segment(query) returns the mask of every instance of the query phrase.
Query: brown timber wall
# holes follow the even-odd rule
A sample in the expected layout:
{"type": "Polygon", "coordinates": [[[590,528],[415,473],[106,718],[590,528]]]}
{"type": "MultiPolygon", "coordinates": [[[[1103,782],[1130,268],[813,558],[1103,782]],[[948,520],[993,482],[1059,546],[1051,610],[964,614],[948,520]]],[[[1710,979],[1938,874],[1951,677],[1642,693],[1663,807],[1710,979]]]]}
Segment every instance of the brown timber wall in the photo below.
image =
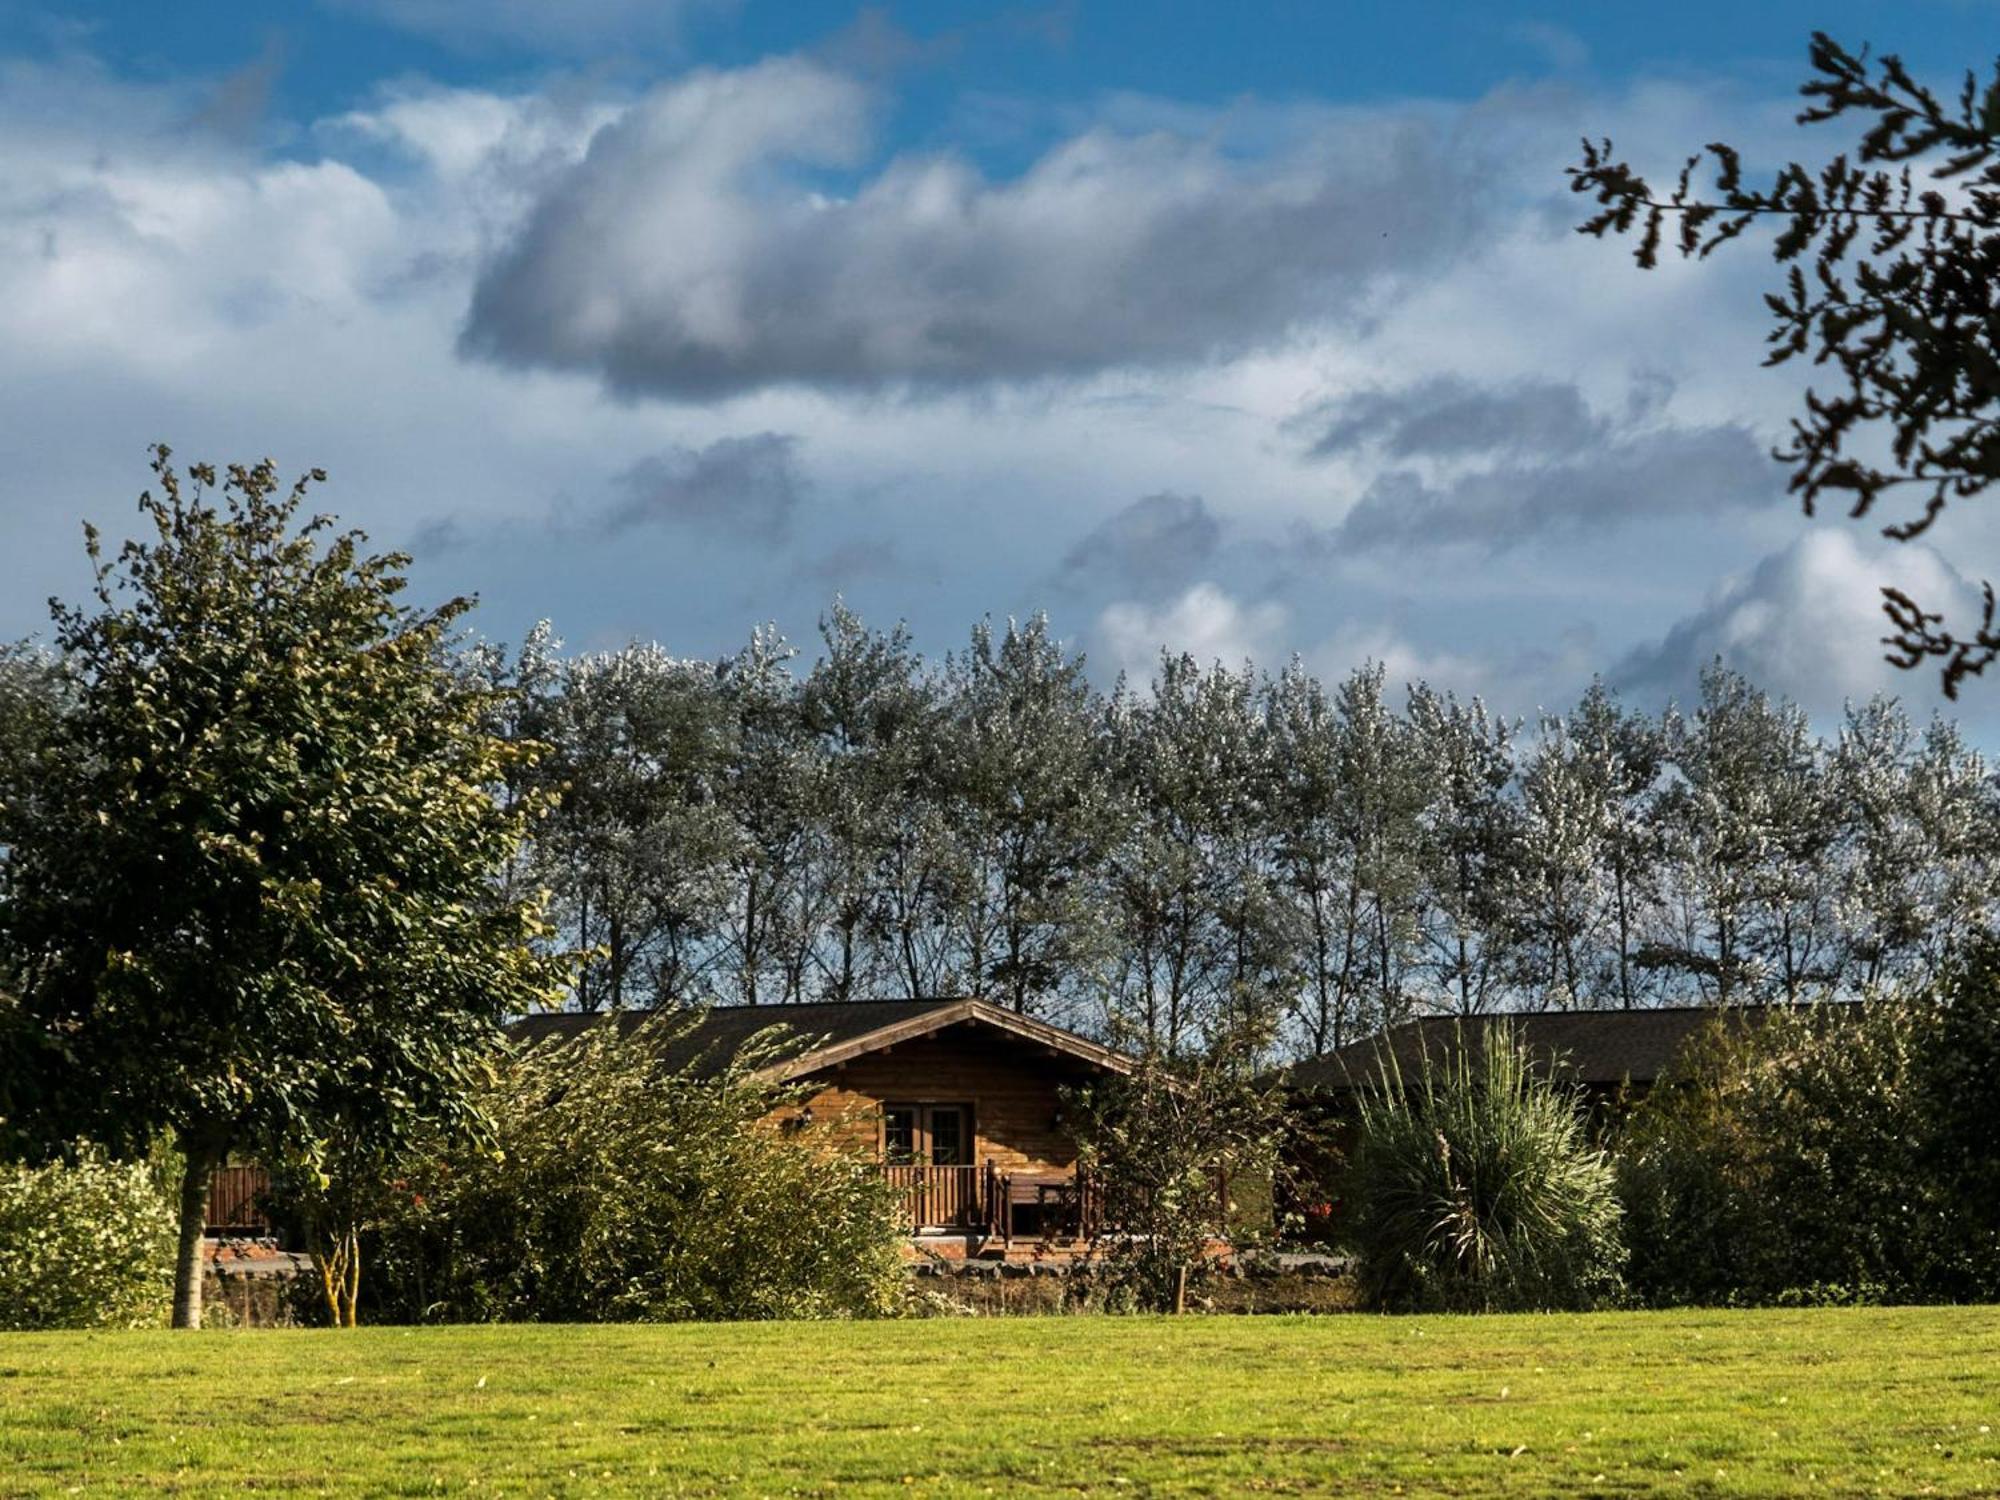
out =
{"type": "Polygon", "coordinates": [[[1088,1081],[1090,1072],[1071,1059],[986,1027],[963,1025],[859,1057],[816,1078],[820,1086],[808,1099],[815,1121],[833,1123],[856,1146],[873,1152],[881,1149],[880,1110],[884,1103],[969,1104],[973,1110],[974,1164],[992,1162],[1001,1172],[1069,1173],[1077,1162],[1074,1144],[1056,1118],[1062,1106],[1060,1089],[1088,1081]]]}

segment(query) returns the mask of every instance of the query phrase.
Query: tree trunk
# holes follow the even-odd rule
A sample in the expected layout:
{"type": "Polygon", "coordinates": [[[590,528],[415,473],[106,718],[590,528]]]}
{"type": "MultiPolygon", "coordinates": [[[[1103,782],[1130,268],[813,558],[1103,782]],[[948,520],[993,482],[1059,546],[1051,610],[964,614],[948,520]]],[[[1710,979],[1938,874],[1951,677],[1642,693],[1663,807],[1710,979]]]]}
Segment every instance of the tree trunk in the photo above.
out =
{"type": "Polygon", "coordinates": [[[361,1277],[361,1251],[358,1226],[350,1225],[345,1230],[345,1254],[346,1272],[342,1295],[340,1326],[350,1329],[357,1327],[358,1290],[361,1277]]]}
{"type": "Polygon", "coordinates": [[[222,1153],[211,1143],[185,1145],[185,1162],[180,1195],[179,1226],[171,1325],[177,1329],[199,1329],[202,1324],[203,1281],[205,1269],[204,1246],[208,1200],[213,1173],[222,1153]]]}
{"type": "Polygon", "coordinates": [[[1624,865],[1621,858],[1615,870],[1617,912],[1619,933],[1619,979],[1622,1007],[1627,1010],[1633,1009],[1633,998],[1629,975],[1629,915],[1627,901],[1624,865]]]}

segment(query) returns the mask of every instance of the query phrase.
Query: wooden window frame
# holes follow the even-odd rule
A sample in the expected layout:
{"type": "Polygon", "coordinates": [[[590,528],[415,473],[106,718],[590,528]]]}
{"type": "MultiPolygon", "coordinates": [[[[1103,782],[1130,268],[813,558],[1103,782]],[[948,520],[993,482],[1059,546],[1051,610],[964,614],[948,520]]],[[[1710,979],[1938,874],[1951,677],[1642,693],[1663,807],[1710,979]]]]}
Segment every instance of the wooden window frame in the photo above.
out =
{"type": "Polygon", "coordinates": [[[976,1108],[971,1100],[948,1100],[894,1099],[883,1101],[878,1136],[878,1155],[883,1162],[889,1163],[887,1116],[891,1110],[908,1110],[913,1116],[911,1135],[911,1160],[904,1165],[932,1166],[934,1147],[931,1120],[934,1111],[955,1111],[962,1120],[963,1161],[954,1165],[977,1166],[976,1108]]]}

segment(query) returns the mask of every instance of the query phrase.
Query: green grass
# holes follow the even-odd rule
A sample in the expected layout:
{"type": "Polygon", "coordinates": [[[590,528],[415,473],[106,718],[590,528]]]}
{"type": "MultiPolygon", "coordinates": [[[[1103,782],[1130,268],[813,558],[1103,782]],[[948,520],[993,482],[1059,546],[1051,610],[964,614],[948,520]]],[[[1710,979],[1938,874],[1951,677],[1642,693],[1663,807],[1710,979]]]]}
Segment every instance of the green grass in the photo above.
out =
{"type": "Polygon", "coordinates": [[[283,1492],[533,1494],[1219,1494],[1316,1492],[1502,1495],[1777,1494],[2000,1494],[2000,1308],[1439,1318],[966,1319],[870,1324],[100,1334],[0,1336],[0,1493],[278,1491],[283,1492]]]}

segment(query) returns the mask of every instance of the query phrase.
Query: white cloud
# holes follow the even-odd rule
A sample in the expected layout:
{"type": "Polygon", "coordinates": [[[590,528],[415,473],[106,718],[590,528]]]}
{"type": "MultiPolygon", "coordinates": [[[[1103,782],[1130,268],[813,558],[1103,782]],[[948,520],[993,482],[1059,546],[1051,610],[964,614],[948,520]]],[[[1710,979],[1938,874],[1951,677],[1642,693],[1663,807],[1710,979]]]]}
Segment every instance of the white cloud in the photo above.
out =
{"type": "Polygon", "coordinates": [[[1093,640],[1093,657],[1103,659],[1137,683],[1150,680],[1163,649],[1192,657],[1205,666],[1218,662],[1235,668],[1248,659],[1269,662],[1288,615],[1283,606],[1270,602],[1242,603],[1211,583],[1198,583],[1174,600],[1157,608],[1133,600],[1111,604],[1099,615],[1093,640]]]}
{"type": "Polygon", "coordinates": [[[1343,625],[1330,637],[1302,654],[1308,666],[1327,683],[1342,679],[1357,668],[1371,663],[1382,666],[1387,684],[1400,688],[1423,682],[1438,690],[1456,692],[1464,696],[1501,694],[1503,711],[1516,708],[1514,692],[1521,685],[1489,658],[1445,648],[1421,648],[1387,624],[1356,621],[1343,625]]]}
{"type": "Polygon", "coordinates": [[[1694,699],[1701,669],[1718,659],[1770,692],[1786,694],[1820,716],[1836,713],[1844,699],[1861,700],[1882,691],[1928,703],[1935,697],[1934,672],[1901,673],[1884,660],[1880,587],[1897,585],[1928,608],[1961,620],[1978,605],[1977,591],[1930,546],[1857,540],[1855,533],[1821,525],[1717,588],[1703,605],[1655,640],[1630,652],[1608,677],[1633,697],[1694,699]]]}

